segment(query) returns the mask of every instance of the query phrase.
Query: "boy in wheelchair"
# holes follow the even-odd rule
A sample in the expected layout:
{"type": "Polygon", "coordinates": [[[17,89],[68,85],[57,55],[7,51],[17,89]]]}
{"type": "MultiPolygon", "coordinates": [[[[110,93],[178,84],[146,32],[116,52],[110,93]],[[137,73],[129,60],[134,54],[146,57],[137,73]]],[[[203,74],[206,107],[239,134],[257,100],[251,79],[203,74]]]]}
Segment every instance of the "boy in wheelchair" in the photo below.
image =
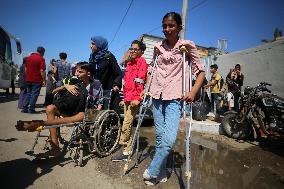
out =
{"type": "MultiPolygon", "coordinates": [[[[26,130],[31,132],[36,130],[40,126],[58,125],[63,124],[68,124],[78,122],[82,122],[85,116],[86,99],[88,95],[95,97],[94,103],[94,107],[99,111],[102,107],[102,97],[101,99],[103,93],[100,81],[96,80],[92,80],[91,72],[92,73],[90,65],[86,62],[79,62],[76,66],[76,70],[75,74],[76,78],[66,79],[64,81],[65,85],[57,88],[52,93],[57,93],[54,100],[53,104],[47,106],[46,109],[47,118],[45,121],[41,120],[25,121],[18,121],[16,127],[17,130],[22,131],[26,130]],[[61,118],[55,118],[57,117],[63,117],[61,118]]],[[[45,153],[39,154],[39,158],[51,156],[56,156],[60,155],[61,151],[59,145],[58,136],[56,128],[49,128],[50,134],[51,149],[45,153]]]]}

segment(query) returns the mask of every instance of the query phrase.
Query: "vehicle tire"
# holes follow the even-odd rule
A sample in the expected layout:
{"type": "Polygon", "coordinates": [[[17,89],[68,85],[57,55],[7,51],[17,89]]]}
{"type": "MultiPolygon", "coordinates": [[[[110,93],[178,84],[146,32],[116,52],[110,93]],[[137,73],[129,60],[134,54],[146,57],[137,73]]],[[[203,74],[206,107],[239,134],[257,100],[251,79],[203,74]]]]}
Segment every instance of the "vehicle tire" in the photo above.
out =
{"type": "Polygon", "coordinates": [[[242,123],[240,123],[236,120],[238,115],[239,114],[232,113],[230,114],[225,115],[222,121],[223,128],[226,134],[230,137],[236,139],[246,139],[251,136],[252,132],[252,130],[250,126],[249,122],[246,118],[242,123]]]}

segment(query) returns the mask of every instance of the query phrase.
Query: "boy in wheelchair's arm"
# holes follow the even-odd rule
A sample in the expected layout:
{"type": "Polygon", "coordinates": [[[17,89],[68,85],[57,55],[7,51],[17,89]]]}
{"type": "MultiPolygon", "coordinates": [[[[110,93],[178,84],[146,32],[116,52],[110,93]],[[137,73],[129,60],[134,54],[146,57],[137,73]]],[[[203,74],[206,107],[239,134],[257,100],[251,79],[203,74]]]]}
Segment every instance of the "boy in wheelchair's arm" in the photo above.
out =
{"type": "MultiPolygon", "coordinates": [[[[85,113],[86,101],[87,97],[94,97],[93,103],[95,108],[99,110],[102,108],[102,93],[103,95],[102,87],[100,81],[96,80],[92,80],[91,72],[92,73],[90,65],[86,62],[79,62],[76,66],[75,78],[70,78],[64,79],[64,86],[59,87],[54,90],[53,93],[56,93],[53,104],[46,107],[47,120],[19,121],[17,122],[16,129],[20,131],[34,131],[40,126],[58,125],[63,124],[68,124],[78,122],[82,122],[84,118],[85,113]],[[55,118],[57,117],[63,117],[61,118],[55,118]]],[[[58,138],[56,128],[49,128],[50,133],[51,145],[52,149],[44,155],[50,156],[49,155],[55,156],[60,154],[60,150],[58,138]]]]}

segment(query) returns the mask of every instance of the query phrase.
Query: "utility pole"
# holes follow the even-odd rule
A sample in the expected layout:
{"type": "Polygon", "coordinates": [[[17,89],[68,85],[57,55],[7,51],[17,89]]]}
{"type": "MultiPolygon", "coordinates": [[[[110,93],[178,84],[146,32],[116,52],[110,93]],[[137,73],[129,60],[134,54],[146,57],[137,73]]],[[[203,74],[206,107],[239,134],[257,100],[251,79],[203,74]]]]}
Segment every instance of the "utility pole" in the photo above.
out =
{"type": "MultiPolygon", "coordinates": [[[[183,114],[185,133],[186,137],[185,138],[185,144],[186,142],[185,149],[185,156],[186,162],[185,169],[186,185],[186,189],[190,189],[190,182],[192,173],[191,168],[191,147],[190,140],[192,121],[192,104],[190,104],[190,122],[188,126],[186,123],[186,114],[185,109],[186,105],[184,101],[183,106],[183,114]]],[[[185,39],[186,25],[186,19],[188,7],[188,0],[183,0],[182,9],[182,19],[183,27],[180,33],[180,37],[181,39],[185,39]]],[[[183,74],[183,94],[185,94],[185,52],[183,52],[183,70],[182,68],[183,74]]],[[[189,67],[190,79],[189,86],[190,92],[192,89],[192,83],[191,64],[189,67]]]]}
{"type": "Polygon", "coordinates": [[[186,25],[186,21],[188,6],[188,0],[183,0],[182,9],[182,18],[183,28],[180,33],[180,37],[181,39],[185,39],[186,25]]]}

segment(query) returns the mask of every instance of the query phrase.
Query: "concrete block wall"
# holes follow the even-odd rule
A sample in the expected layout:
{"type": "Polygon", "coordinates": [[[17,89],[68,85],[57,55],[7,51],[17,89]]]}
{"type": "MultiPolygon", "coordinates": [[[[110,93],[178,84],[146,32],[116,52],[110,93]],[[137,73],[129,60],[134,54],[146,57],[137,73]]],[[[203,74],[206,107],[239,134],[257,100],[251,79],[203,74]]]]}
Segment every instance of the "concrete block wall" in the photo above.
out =
{"type": "Polygon", "coordinates": [[[218,56],[217,60],[215,62],[219,68],[219,73],[225,78],[229,72],[231,67],[233,69],[236,64],[240,64],[244,75],[244,86],[256,86],[260,82],[267,82],[273,84],[269,88],[276,94],[284,98],[284,39],[270,43],[267,43],[256,47],[228,54],[218,56]]]}

